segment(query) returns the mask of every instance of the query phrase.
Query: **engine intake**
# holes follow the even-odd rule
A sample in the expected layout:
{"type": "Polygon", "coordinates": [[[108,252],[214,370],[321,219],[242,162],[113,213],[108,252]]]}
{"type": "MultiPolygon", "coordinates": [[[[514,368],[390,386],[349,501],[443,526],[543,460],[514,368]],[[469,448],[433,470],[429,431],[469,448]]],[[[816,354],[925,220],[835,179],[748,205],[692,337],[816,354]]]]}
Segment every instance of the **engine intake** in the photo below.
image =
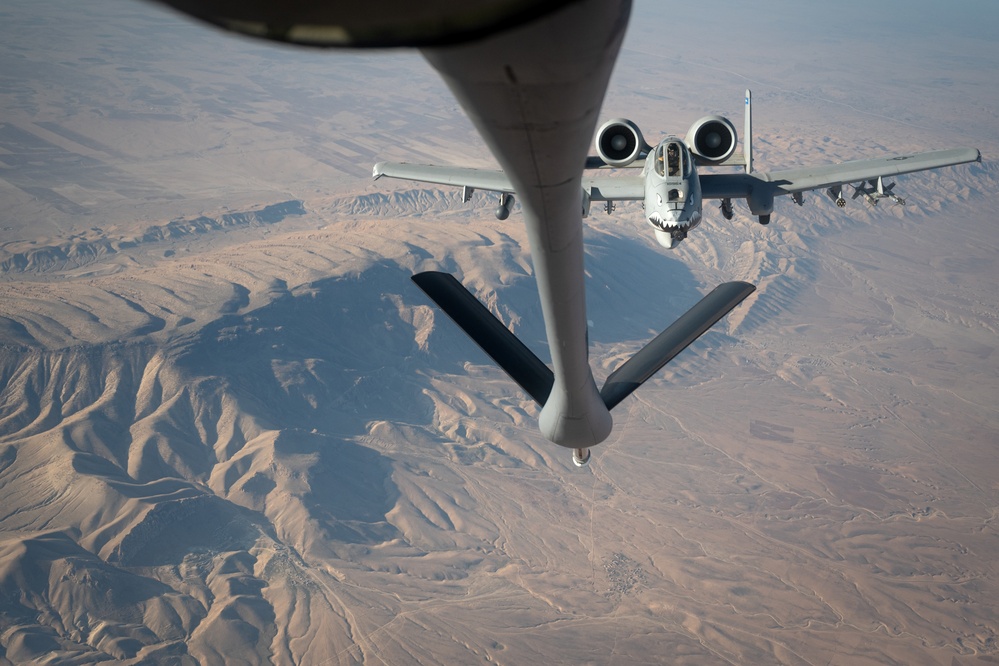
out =
{"type": "Polygon", "coordinates": [[[735,128],[729,120],[720,116],[707,116],[698,120],[691,126],[686,135],[685,141],[693,154],[703,163],[714,164],[723,162],[732,156],[737,144],[737,136],[735,128]]]}
{"type": "Polygon", "coordinates": [[[607,121],[598,130],[596,140],[596,150],[601,159],[611,167],[626,167],[640,157],[643,151],[647,153],[650,149],[636,124],[629,120],[617,118],[607,121]]]}

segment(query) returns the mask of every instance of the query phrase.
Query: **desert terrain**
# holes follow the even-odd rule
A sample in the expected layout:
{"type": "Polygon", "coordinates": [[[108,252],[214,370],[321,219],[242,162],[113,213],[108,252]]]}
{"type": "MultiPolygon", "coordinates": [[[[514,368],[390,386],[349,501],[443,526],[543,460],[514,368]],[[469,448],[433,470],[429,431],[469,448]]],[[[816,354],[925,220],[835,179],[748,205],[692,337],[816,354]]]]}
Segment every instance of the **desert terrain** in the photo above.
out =
{"type": "Polygon", "coordinates": [[[760,226],[739,203],[730,223],[706,202],[706,220],[673,252],[658,247],[637,202],[586,218],[590,351],[598,382],[719,282],[746,279],[759,290],[614,411],[615,431],[582,470],[536,432],[537,408],[408,279],[421,269],[453,272],[542,357],[548,354],[525,233],[516,210],[506,222],[494,219],[495,198],[479,193],[462,205],[459,190],[369,178],[373,163],[388,160],[489,167],[495,163],[444,86],[416,52],[357,53],[299,50],[228,36],[142,1],[10,2],[0,12],[0,664],[941,664],[999,664],[999,254],[999,43],[999,8],[988,2],[841,2],[835,11],[789,2],[758,5],[638,1],[601,116],[632,118],[652,142],[709,114],[725,114],[741,129],[743,89],[753,89],[756,168],[764,170],[958,146],[979,147],[983,162],[897,178],[906,207],[850,201],[840,210],[821,192],[806,194],[803,208],[780,199],[770,226],[760,226]]]}

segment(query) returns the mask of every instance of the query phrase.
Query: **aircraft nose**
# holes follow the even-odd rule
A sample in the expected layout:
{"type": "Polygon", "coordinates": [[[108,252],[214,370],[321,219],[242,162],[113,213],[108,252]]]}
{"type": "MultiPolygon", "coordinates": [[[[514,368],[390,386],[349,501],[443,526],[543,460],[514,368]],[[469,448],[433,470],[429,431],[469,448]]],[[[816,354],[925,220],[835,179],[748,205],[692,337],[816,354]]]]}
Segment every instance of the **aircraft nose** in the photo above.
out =
{"type": "Polygon", "coordinates": [[[655,210],[650,213],[648,217],[649,222],[654,226],[665,229],[668,228],[674,228],[684,225],[680,218],[681,211],[666,209],[664,210],[655,210]]]}
{"type": "Polygon", "coordinates": [[[667,249],[674,249],[679,241],[668,231],[657,229],[654,232],[657,242],[663,247],[667,249]]]}

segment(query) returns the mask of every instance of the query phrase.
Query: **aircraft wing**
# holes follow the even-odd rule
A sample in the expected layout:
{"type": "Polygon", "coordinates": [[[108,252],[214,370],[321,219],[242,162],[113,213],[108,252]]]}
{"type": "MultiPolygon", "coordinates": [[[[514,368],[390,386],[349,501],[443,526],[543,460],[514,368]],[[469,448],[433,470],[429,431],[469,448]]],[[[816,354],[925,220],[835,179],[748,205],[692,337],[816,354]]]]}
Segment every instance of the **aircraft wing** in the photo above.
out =
{"type": "Polygon", "coordinates": [[[373,176],[376,180],[384,176],[394,178],[438,184],[468,187],[478,189],[513,194],[514,189],[505,173],[497,170],[488,170],[471,168],[400,163],[380,162],[373,167],[373,176]]]}
{"type": "Polygon", "coordinates": [[[638,200],[643,200],[645,196],[645,179],[641,176],[601,176],[589,177],[583,176],[583,187],[589,194],[591,201],[638,200]]]}
{"type": "MultiPolygon", "coordinates": [[[[373,167],[373,178],[389,177],[414,181],[465,187],[481,190],[513,194],[514,189],[505,173],[501,171],[470,168],[402,163],[380,162],[373,167]]],[[[583,178],[583,188],[590,193],[591,201],[626,200],[640,200],[644,198],[644,178],[635,176],[596,176],[583,178]]]]}
{"type": "Polygon", "coordinates": [[[881,158],[852,161],[839,164],[797,168],[762,175],[785,193],[805,191],[873,179],[883,176],[890,176],[944,167],[974,161],[980,161],[980,153],[977,149],[967,148],[952,149],[881,158]]]}
{"type": "Polygon", "coordinates": [[[747,197],[753,192],[754,187],[769,185],[775,195],[788,194],[864,181],[873,179],[961,164],[981,160],[980,151],[972,148],[958,148],[952,149],[853,161],[836,164],[797,168],[766,173],[756,172],[749,174],[706,174],[701,176],[702,197],[713,199],[747,197]]]}

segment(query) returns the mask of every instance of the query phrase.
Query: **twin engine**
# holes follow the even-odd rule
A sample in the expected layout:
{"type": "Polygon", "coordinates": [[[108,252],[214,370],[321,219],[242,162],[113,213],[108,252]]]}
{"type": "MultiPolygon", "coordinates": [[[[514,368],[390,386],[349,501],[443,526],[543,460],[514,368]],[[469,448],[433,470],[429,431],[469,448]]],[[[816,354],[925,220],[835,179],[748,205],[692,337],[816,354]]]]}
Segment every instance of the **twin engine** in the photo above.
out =
{"type": "MultiPolygon", "coordinates": [[[[727,119],[720,116],[706,116],[696,121],[687,131],[684,140],[699,165],[716,165],[722,163],[734,154],[737,143],[737,135],[734,125],[727,119]]],[[[640,157],[647,155],[651,149],[636,124],[630,120],[618,118],[607,121],[598,130],[595,143],[598,156],[609,166],[618,168],[627,166],[640,157]]]]}
{"type": "Polygon", "coordinates": [[[699,163],[709,165],[719,164],[730,158],[734,153],[737,143],[737,136],[735,128],[729,120],[720,116],[707,116],[698,120],[689,128],[685,137],[685,142],[699,163]]]}
{"type": "Polygon", "coordinates": [[[643,155],[647,155],[651,148],[645,140],[636,124],[626,119],[618,118],[607,121],[599,128],[596,138],[596,149],[599,156],[609,167],[626,167],[643,155]]]}

